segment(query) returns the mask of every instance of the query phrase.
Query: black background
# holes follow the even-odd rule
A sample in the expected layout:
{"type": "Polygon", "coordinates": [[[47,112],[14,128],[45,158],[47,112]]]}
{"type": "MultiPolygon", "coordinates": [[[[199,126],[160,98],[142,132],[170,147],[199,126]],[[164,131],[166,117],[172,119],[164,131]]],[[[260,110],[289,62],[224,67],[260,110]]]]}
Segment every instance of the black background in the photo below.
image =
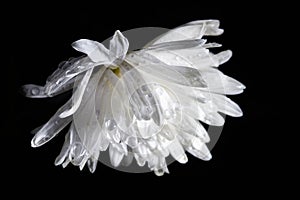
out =
{"type": "Polygon", "coordinates": [[[273,154],[264,138],[269,135],[282,129],[274,125],[280,121],[281,112],[276,102],[269,99],[283,85],[277,84],[276,88],[272,87],[274,77],[281,73],[270,65],[271,60],[279,55],[268,53],[276,47],[273,43],[274,33],[279,34],[281,30],[278,26],[280,22],[273,14],[278,11],[271,8],[266,8],[245,4],[227,8],[215,5],[188,4],[183,2],[179,5],[166,6],[149,2],[141,2],[135,5],[121,4],[115,2],[110,5],[95,5],[82,3],[70,6],[45,4],[41,5],[33,4],[18,5],[18,8],[10,7],[10,15],[3,16],[8,34],[4,42],[8,44],[8,72],[2,75],[11,83],[8,91],[9,101],[4,107],[9,110],[9,116],[4,119],[3,144],[6,170],[8,179],[12,187],[27,187],[33,181],[35,187],[41,186],[46,188],[59,185],[80,187],[92,185],[104,189],[100,185],[105,183],[117,188],[122,185],[129,185],[133,187],[139,187],[150,180],[156,183],[173,180],[167,184],[176,183],[184,185],[190,181],[195,181],[191,186],[201,187],[206,184],[211,187],[221,184],[230,186],[232,182],[244,189],[250,189],[245,185],[253,180],[258,183],[252,187],[263,187],[264,182],[274,177],[275,173],[271,171],[268,164],[273,154]],[[46,122],[63,103],[70,97],[70,93],[47,99],[28,99],[17,93],[21,85],[31,83],[43,85],[46,79],[56,68],[59,62],[68,58],[81,55],[69,46],[73,41],[84,38],[101,41],[109,37],[118,29],[122,31],[139,27],[160,27],[171,28],[197,19],[217,19],[221,20],[221,26],[225,31],[223,35],[216,37],[209,37],[209,41],[214,41],[224,44],[221,49],[229,49],[233,50],[233,56],[229,62],[219,67],[224,73],[237,79],[246,85],[245,93],[235,96],[231,99],[238,103],[244,112],[244,116],[240,118],[227,117],[225,125],[220,139],[212,151],[213,159],[207,163],[189,155],[189,160],[187,164],[183,165],[176,162],[169,166],[170,174],[162,177],[156,177],[153,173],[141,174],[130,174],[114,170],[99,163],[95,174],[90,174],[86,168],[81,173],[77,167],[69,166],[65,169],[55,167],[53,163],[60,150],[64,140],[64,131],[44,146],[35,149],[30,147],[31,130],[46,122]],[[132,184],[128,182],[139,180],[132,184]],[[109,181],[116,181],[112,185],[109,181]]]}

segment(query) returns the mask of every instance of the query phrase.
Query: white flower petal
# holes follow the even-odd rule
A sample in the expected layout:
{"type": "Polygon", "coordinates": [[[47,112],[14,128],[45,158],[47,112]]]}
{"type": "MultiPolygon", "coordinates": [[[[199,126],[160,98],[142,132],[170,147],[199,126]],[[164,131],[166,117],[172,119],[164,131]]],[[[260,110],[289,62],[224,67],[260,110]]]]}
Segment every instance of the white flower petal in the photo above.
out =
{"type": "Polygon", "coordinates": [[[97,166],[98,160],[100,153],[101,152],[97,151],[87,160],[87,165],[90,172],[93,173],[95,172],[97,166]]]}
{"type": "Polygon", "coordinates": [[[223,74],[223,73],[216,69],[210,68],[211,69],[202,70],[201,73],[202,76],[206,82],[208,86],[207,90],[199,88],[199,90],[204,91],[215,93],[224,94],[230,94],[230,95],[242,93],[245,88],[243,84],[236,80],[230,77],[223,74]]]}
{"type": "Polygon", "coordinates": [[[110,62],[109,51],[104,45],[96,41],[94,41],[86,39],[81,39],[72,43],[72,47],[78,51],[82,52],[88,55],[89,58],[94,62],[108,63],[110,62]]]}
{"type": "Polygon", "coordinates": [[[124,156],[124,153],[122,153],[116,149],[113,145],[110,145],[109,148],[109,153],[110,159],[112,166],[117,167],[121,164],[120,163],[122,160],[124,156]]]}
{"type": "Polygon", "coordinates": [[[67,117],[75,113],[78,108],[79,107],[85,90],[90,78],[93,71],[93,69],[89,69],[85,74],[80,83],[77,87],[77,88],[72,98],[73,98],[73,105],[69,110],[65,111],[59,115],[62,119],[63,118],[67,117]]]}
{"type": "Polygon", "coordinates": [[[118,30],[117,30],[114,35],[112,39],[110,41],[110,50],[109,55],[110,53],[111,60],[115,60],[118,59],[122,61],[125,57],[129,47],[129,43],[126,37],[118,30]]]}
{"type": "Polygon", "coordinates": [[[204,48],[213,48],[220,47],[223,45],[216,43],[207,43],[202,46],[204,48]]]}
{"type": "Polygon", "coordinates": [[[207,132],[200,122],[189,116],[185,114],[183,114],[181,123],[174,123],[173,126],[177,127],[180,131],[185,132],[192,135],[197,137],[201,139],[202,141],[206,143],[210,141],[210,138],[207,132]]]}
{"type": "Polygon", "coordinates": [[[31,146],[34,147],[38,147],[46,143],[54,137],[65,127],[72,121],[72,118],[71,117],[61,118],[58,116],[67,109],[69,109],[71,105],[71,100],[69,100],[66,104],[62,106],[44,126],[42,126],[40,130],[36,133],[31,142],[31,146]]]}
{"type": "Polygon", "coordinates": [[[170,142],[168,146],[167,147],[167,148],[174,159],[175,159],[179,162],[183,164],[187,162],[188,160],[188,159],[181,144],[178,141],[176,137],[172,142],[170,142]]]}
{"type": "Polygon", "coordinates": [[[98,122],[97,116],[96,114],[97,110],[95,108],[95,96],[97,93],[95,92],[98,85],[99,80],[104,76],[105,68],[100,67],[98,71],[94,73],[87,85],[80,105],[77,112],[73,116],[73,121],[79,136],[81,138],[83,145],[89,153],[92,153],[98,148],[97,143],[100,136],[101,128],[98,122]]]}
{"type": "MultiPolygon", "coordinates": [[[[56,157],[54,165],[55,163],[56,167],[57,165],[61,165],[65,160],[69,153],[70,149],[71,142],[70,141],[70,129],[69,131],[66,135],[65,137],[65,141],[61,150],[60,154],[56,157]]],[[[73,126],[72,124],[71,127],[73,126]]]]}
{"type": "Polygon", "coordinates": [[[219,111],[227,115],[229,115],[235,117],[241,117],[243,114],[242,110],[240,108],[237,104],[227,97],[223,95],[217,94],[210,94],[212,99],[212,100],[216,106],[218,110],[219,111]]]}
{"type": "Polygon", "coordinates": [[[223,33],[223,30],[218,28],[220,24],[218,20],[197,20],[199,21],[194,21],[178,27],[171,30],[155,39],[146,45],[146,47],[156,44],[167,42],[185,40],[190,39],[188,40],[197,39],[201,39],[203,35],[219,35],[223,33]]]}
{"type": "Polygon", "coordinates": [[[141,154],[135,153],[134,152],[134,157],[136,160],[137,164],[141,167],[143,167],[144,166],[146,162],[144,158],[141,156],[139,155],[141,154]]]}
{"type": "Polygon", "coordinates": [[[198,148],[192,147],[187,147],[186,150],[191,154],[196,157],[201,159],[202,160],[207,161],[211,159],[212,157],[212,156],[209,150],[206,145],[207,144],[201,143],[199,143],[197,147],[198,148]]]}

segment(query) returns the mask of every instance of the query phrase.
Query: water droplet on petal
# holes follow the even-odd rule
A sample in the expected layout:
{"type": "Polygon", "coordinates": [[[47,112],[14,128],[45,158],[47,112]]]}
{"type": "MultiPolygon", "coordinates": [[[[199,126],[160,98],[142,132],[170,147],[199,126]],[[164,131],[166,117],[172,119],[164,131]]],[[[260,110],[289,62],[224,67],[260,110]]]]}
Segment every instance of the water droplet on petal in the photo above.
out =
{"type": "Polygon", "coordinates": [[[39,92],[39,88],[35,87],[31,89],[32,96],[33,95],[37,95],[39,92]]]}

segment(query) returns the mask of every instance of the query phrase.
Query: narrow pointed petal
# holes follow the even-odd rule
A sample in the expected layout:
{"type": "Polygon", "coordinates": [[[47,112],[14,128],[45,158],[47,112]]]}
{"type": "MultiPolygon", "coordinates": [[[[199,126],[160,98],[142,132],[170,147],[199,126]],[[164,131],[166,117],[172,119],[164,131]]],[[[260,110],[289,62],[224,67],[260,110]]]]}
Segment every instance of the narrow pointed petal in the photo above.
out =
{"type": "Polygon", "coordinates": [[[213,60],[214,58],[218,64],[218,66],[228,61],[232,56],[232,51],[230,50],[225,50],[227,51],[223,51],[213,56],[213,60]]]}
{"type": "Polygon", "coordinates": [[[69,155],[63,163],[62,166],[63,168],[67,167],[70,162],[69,155]]]}
{"type": "Polygon", "coordinates": [[[181,131],[179,132],[184,132],[190,134],[199,138],[204,142],[206,143],[210,141],[210,138],[207,132],[200,122],[185,114],[183,114],[181,123],[174,124],[172,125],[176,127],[181,131]]]}
{"type": "Polygon", "coordinates": [[[77,88],[73,96],[73,100],[74,104],[73,105],[69,110],[65,111],[59,115],[62,119],[63,118],[67,117],[75,113],[78,108],[79,107],[85,90],[91,76],[93,69],[91,69],[87,71],[80,83],[77,87],[77,88]]]}
{"type": "Polygon", "coordinates": [[[135,158],[137,163],[140,167],[144,166],[146,162],[144,158],[137,153],[134,153],[134,158],[135,158]]]}
{"type": "Polygon", "coordinates": [[[242,110],[240,108],[237,104],[227,97],[223,95],[217,94],[211,94],[212,98],[213,101],[219,111],[225,114],[235,117],[241,117],[243,114],[242,110]]]}
{"type": "Polygon", "coordinates": [[[66,134],[65,139],[65,141],[62,148],[60,153],[55,160],[55,163],[53,163],[57,166],[62,164],[65,160],[69,153],[70,149],[70,131],[66,134]]]}
{"type": "Polygon", "coordinates": [[[220,47],[223,45],[216,43],[207,43],[202,46],[204,48],[213,48],[220,47]]]}
{"type": "Polygon", "coordinates": [[[110,41],[110,54],[111,60],[117,60],[115,59],[123,60],[125,57],[129,47],[129,43],[126,37],[118,30],[119,31],[116,31],[113,37],[110,41]]]}
{"type": "MultiPolygon", "coordinates": [[[[89,154],[95,151],[95,149],[100,148],[101,145],[97,144],[100,142],[100,137],[102,137],[101,131],[101,127],[98,122],[97,115],[103,111],[99,112],[96,107],[96,103],[95,103],[97,99],[95,98],[96,92],[96,88],[102,84],[98,84],[104,76],[104,72],[106,71],[106,68],[102,67],[92,75],[89,81],[82,98],[81,103],[78,109],[73,115],[73,120],[76,130],[81,141],[83,145],[86,149],[89,154]]],[[[99,103],[101,102],[97,102],[97,104],[99,103]]]]}
{"type": "Polygon", "coordinates": [[[49,97],[52,97],[69,90],[73,88],[74,81],[74,77],[77,76],[76,78],[77,80],[81,78],[83,78],[79,74],[83,72],[89,68],[93,66],[89,59],[86,57],[80,56],[82,57],[75,58],[71,58],[67,61],[64,61],[59,64],[58,69],[51,74],[47,79],[45,87],[45,91],[49,97]],[[81,67],[84,65],[86,67],[81,67]]]}
{"type": "Polygon", "coordinates": [[[91,173],[94,173],[96,169],[98,161],[98,160],[100,153],[98,150],[97,152],[96,152],[88,159],[87,164],[88,168],[91,173]]]}
{"type": "Polygon", "coordinates": [[[38,147],[44,144],[50,140],[54,137],[65,127],[72,121],[72,118],[70,116],[65,118],[60,118],[59,115],[71,106],[71,100],[69,100],[65,105],[61,107],[47,123],[36,133],[31,142],[31,146],[34,147],[38,147]]]}
{"type": "Polygon", "coordinates": [[[230,94],[230,95],[242,93],[245,88],[243,84],[236,80],[230,77],[225,75],[221,72],[219,70],[210,68],[205,70],[201,71],[201,74],[208,86],[207,90],[199,88],[199,90],[215,93],[224,94],[230,94]]]}
{"type": "Polygon", "coordinates": [[[183,164],[187,162],[188,160],[188,159],[181,144],[180,144],[176,138],[167,146],[169,147],[167,147],[169,151],[173,158],[177,160],[179,162],[183,164]]]}
{"type": "Polygon", "coordinates": [[[119,152],[116,148],[111,145],[110,145],[109,149],[109,153],[110,159],[112,166],[117,167],[119,166],[121,161],[122,161],[124,154],[124,153],[119,152]]]}
{"type": "Polygon", "coordinates": [[[82,160],[80,164],[79,162],[79,169],[82,171],[89,158],[88,154],[84,154],[84,158],[82,160]]]}
{"type": "Polygon", "coordinates": [[[210,152],[205,143],[203,143],[199,142],[199,143],[193,145],[193,147],[187,147],[186,150],[191,154],[196,157],[201,159],[202,160],[207,161],[211,159],[212,157],[211,153],[210,152]]]}

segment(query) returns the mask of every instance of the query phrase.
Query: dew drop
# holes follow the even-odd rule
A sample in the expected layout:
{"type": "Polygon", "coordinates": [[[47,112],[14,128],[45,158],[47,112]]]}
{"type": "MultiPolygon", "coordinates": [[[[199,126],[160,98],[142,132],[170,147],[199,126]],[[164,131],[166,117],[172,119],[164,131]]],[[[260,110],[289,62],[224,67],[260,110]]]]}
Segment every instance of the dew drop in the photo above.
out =
{"type": "Polygon", "coordinates": [[[39,93],[39,89],[35,87],[31,89],[32,96],[33,95],[37,95],[39,93]]]}

